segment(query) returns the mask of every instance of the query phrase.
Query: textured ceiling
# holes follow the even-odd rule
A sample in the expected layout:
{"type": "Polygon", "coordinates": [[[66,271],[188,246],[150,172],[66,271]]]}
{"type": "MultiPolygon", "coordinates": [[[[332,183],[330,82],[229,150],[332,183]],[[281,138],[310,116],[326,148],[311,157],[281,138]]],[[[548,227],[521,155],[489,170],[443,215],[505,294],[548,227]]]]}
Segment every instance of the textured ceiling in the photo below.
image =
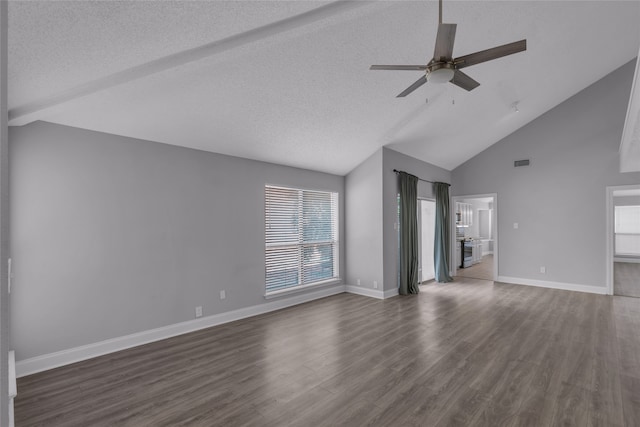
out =
{"type": "Polygon", "coordinates": [[[482,85],[470,94],[452,85],[425,85],[404,100],[395,96],[420,76],[419,72],[368,71],[370,64],[425,64],[432,56],[437,26],[437,1],[358,2],[330,13],[315,13],[331,4],[313,1],[87,2],[9,2],[9,109],[14,112],[31,108],[28,118],[338,174],[346,174],[382,145],[451,170],[497,141],[635,57],[640,45],[640,2],[444,1],[444,22],[458,23],[454,57],[525,38],[528,42],[528,51],[465,69],[482,85]],[[182,61],[181,52],[219,41],[219,45],[198,60],[182,61]],[[176,57],[158,67],[154,62],[171,55],[176,57]],[[143,67],[144,73],[125,73],[143,67]]]}

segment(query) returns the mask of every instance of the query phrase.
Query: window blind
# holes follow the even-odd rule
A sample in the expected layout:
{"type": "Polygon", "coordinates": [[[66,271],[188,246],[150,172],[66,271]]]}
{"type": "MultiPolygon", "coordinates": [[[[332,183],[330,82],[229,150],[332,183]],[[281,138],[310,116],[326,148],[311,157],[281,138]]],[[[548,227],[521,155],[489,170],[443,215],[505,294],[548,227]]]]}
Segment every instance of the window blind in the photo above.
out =
{"type": "Polygon", "coordinates": [[[265,233],[266,293],[314,283],[338,277],[338,220],[337,193],[270,186],[265,186],[265,233]]]}
{"type": "Polygon", "coordinates": [[[640,206],[615,206],[614,213],[615,211],[615,255],[640,256],[640,206]]]}

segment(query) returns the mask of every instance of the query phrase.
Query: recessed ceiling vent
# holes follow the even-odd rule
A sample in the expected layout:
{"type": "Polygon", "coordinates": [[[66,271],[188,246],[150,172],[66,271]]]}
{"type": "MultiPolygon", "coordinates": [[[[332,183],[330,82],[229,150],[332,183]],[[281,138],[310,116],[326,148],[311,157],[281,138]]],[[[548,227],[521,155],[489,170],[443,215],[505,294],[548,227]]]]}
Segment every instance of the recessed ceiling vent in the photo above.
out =
{"type": "Polygon", "coordinates": [[[518,160],[514,162],[514,167],[529,166],[530,164],[530,160],[528,159],[524,159],[526,160],[518,160]]]}

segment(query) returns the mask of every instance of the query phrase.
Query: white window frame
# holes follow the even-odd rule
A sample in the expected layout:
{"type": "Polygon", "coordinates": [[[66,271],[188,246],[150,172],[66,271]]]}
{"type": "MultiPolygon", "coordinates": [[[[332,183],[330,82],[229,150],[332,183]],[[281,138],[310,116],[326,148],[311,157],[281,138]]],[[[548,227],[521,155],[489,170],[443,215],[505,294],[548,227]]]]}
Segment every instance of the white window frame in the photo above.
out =
{"type": "MultiPolygon", "coordinates": [[[[640,206],[632,206],[616,205],[614,208],[614,256],[619,257],[637,257],[638,253],[633,253],[619,252],[618,243],[618,239],[622,237],[640,239],[640,229],[637,228],[633,229],[625,229],[622,227],[626,226],[629,227],[629,224],[622,224],[619,222],[622,216],[624,216],[623,211],[629,210],[634,214],[638,214],[640,211],[640,206]]],[[[630,225],[633,227],[638,227],[638,223],[630,225]]]]}
{"type": "Polygon", "coordinates": [[[339,237],[339,192],[323,190],[312,190],[300,188],[266,184],[265,191],[265,298],[280,296],[319,286],[336,284],[340,282],[339,260],[340,256],[339,249],[340,242],[339,237]],[[271,223],[270,219],[271,213],[269,207],[269,189],[293,191],[298,193],[298,220],[297,239],[295,243],[290,241],[285,243],[268,243],[271,223]],[[312,242],[305,242],[303,237],[304,233],[305,219],[303,213],[303,197],[304,193],[323,193],[329,195],[332,199],[332,239],[312,242]],[[298,248],[297,276],[299,282],[295,285],[286,286],[280,289],[269,290],[267,277],[270,263],[268,250],[275,248],[289,249],[298,248]],[[304,277],[304,268],[303,253],[305,248],[327,246],[332,245],[333,276],[325,279],[305,282],[304,277]]]}

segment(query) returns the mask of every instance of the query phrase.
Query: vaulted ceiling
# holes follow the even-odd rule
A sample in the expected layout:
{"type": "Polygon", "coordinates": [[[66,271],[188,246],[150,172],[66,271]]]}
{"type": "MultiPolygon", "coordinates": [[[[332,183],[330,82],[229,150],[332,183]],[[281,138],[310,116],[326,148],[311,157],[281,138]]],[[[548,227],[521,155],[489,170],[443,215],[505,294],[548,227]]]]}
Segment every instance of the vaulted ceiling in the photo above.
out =
{"type": "Polygon", "coordinates": [[[637,56],[640,43],[640,1],[444,1],[443,22],[458,23],[454,57],[526,38],[528,51],[464,69],[482,85],[470,93],[450,84],[426,84],[404,99],[395,96],[418,78],[421,72],[369,71],[370,64],[424,64],[432,57],[438,21],[437,1],[393,1],[336,3],[312,1],[27,1],[9,2],[9,93],[10,125],[21,125],[38,120],[344,175],[383,145],[449,170],[455,167],[637,56]]]}

